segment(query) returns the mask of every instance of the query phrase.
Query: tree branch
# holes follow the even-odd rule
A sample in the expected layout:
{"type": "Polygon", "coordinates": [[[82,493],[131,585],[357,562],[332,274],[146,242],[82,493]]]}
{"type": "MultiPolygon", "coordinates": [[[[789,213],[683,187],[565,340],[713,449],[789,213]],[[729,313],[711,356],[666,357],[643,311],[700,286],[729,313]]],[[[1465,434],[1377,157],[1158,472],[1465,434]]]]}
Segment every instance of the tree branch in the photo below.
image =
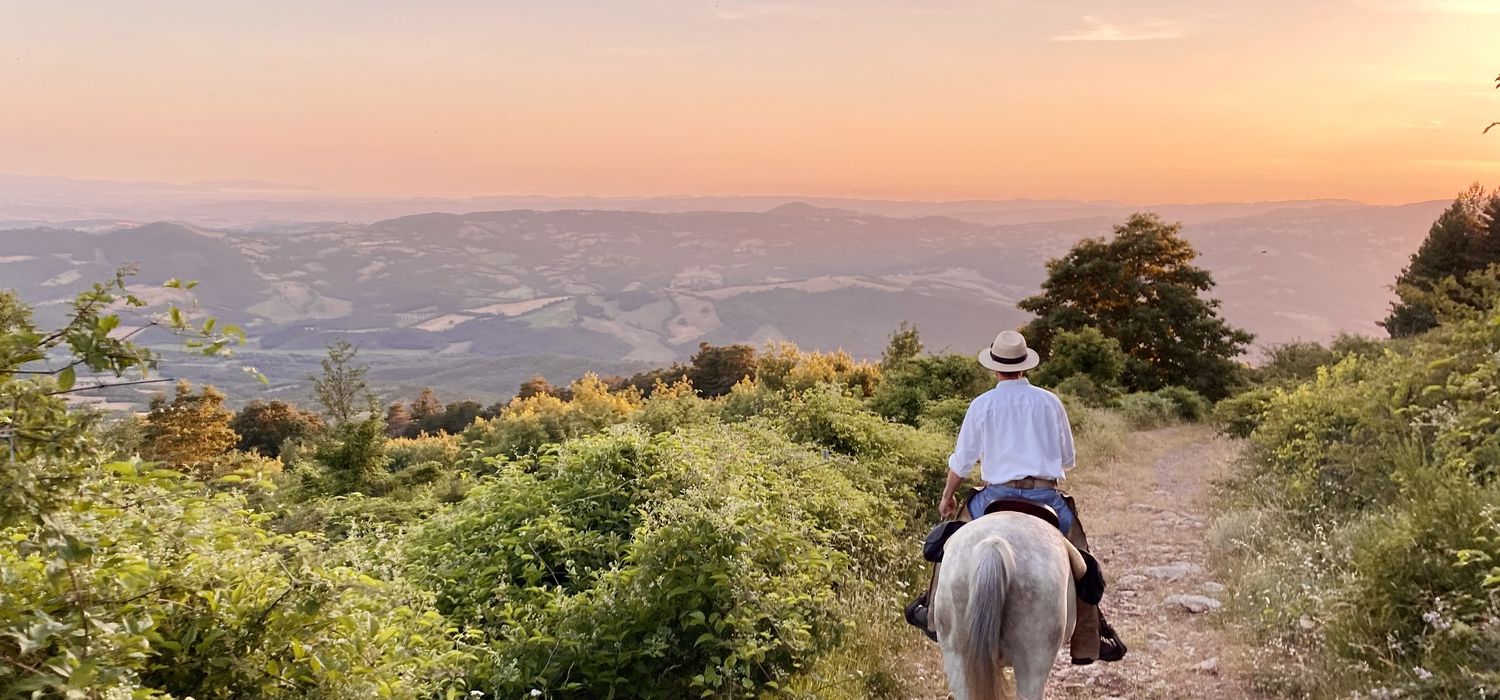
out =
{"type": "Polygon", "coordinates": [[[70,394],[85,391],[146,384],[151,384],[174,381],[171,377],[154,379],[106,384],[101,384],[90,386],[77,388],[65,391],[58,391],[48,392],[44,395],[51,396],[70,394]]]}

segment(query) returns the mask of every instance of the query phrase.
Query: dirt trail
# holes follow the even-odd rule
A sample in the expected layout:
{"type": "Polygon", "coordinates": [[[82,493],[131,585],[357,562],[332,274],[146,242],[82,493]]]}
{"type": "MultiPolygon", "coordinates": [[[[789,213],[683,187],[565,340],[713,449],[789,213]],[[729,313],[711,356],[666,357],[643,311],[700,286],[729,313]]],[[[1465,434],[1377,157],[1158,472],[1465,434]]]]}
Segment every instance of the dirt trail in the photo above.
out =
{"type": "MultiPolygon", "coordinates": [[[[1251,691],[1238,663],[1244,655],[1215,620],[1217,603],[1224,598],[1222,586],[1211,578],[1206,562],[1208,484],[1237,457],[1238,446],[1202,426],[1181,426],[1128,435],[1120,459],[1106,465],[1084,465],[1070,475],[1066,487],[1076,497],[1094,553],[1100,557],[1110,587],[1102,607],[1131,650],[1124,661],[1073,667],[1061,653],[1046,694],[1049,699],[1136,698],[1233,700],[1262,697],[1251,691]]],[[[924,700],[948,697],[937,645],[923,644],[906,660],[913,667],[906,675],[921,684],[914,697],[924,700]]]]}

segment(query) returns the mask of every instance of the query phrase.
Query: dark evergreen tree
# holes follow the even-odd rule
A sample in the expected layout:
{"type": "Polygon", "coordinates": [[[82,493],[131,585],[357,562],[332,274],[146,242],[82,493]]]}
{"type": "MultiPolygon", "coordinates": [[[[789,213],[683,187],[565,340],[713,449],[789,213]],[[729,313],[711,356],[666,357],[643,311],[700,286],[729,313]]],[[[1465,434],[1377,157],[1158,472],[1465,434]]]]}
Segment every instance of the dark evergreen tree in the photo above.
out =
{"type": "Polygon", "coordinates": [[[1433,224],[1424,240],[1396,281],[1397,301],[1392,303],[1389,315],[1380,324],[1393,337],[1407,337],[1427,331],[1440,323],[1431,295],[1445,279],[1452,278],[1462,285],[1470,274],[1484,270],[1500,262],[1500,191],[1488,195],[1476,184],[1459,195],[1433,224]]]}

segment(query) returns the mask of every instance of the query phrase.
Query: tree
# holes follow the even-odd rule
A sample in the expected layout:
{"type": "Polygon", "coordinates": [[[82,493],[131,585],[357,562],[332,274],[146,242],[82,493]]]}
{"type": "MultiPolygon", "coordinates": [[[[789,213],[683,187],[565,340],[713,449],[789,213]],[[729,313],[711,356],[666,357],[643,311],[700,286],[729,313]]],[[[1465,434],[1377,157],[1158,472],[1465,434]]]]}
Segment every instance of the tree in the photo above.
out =
{"type": "Polygon", "coordinates": [[[1125,370],[1126,358],[1117,340],[1106,336],[1095,327],[1085,327],[1080,329],[1060,332],[1053,340],[1050,353],[1046,360],[1033,374],[1033,378],[1039,385],[1054,386],[1074,376],[1083,375],[1099,386],[1104,387],[1117,385],[1125,370]]]}
{"type": "Polygon", "coordinates": [[[270,458],[278,457],[285,440],[312,437],[325,427],[321,417],[313,413],[302,411],[292,404],[278,400],[266,402],[257,400],[249,403],[238,412],[230,423],[230,427],[240,437],[237,448],[243,451],[253,451],[270,458]]]}
{"type": "Polygon", "coordinates": [[[561,394],[562,389],[554,386],[542,375],[536,375],[525,381],[519,386],[515,398],[523,399],[541,395],[548,395],[560,398],[565,398],[561,394]]]}
{"type": "Polygon", "coordinates": [[[326,413],[335,425],[341,425],[350,421],[356,413],[374,406],[374,397],[364,378],[368,371],[368,366],[353,364],[358,348],[343,339],[328,345],[326,358],[321,362],[322,376],[309,376],[318,402],[324,407],[326,413]]]}
{"type": "Polygon", "coordinates": [[[313,458],[328,471],[330,485],[335,496],[358,491],[372,496],[384,493],[390,483],[390,475],[386,468],[391,459],[385,452],[386,434],[384,422],[377,415],[364,420],[348,422],[336,427],[317,447],[313,458]]]}
{"type": "Polygon", "coordinates": [[[422,390],[416,400],[410,405],[409,410],[410,417],[415,426],[415,432],[421,432],[427,430],[430,425],[441,416],[444,406],[430,387],[422,390]]]}
{"type": "Polygon", "coordinates": [[[993,374],[979,365],[971,355],[943,354],[914,357],[907,360],[885,375],[874,391],[869,404],[874,411],[887,418],[912,425],[918,424],[918,420],[931,404],[948,399],[970,400],[994,386],[993,374]]]}
{"type": "Polygon", "coordinates": [[[753,347],[740,344],[716,346],[704,342],[699,344],[699,350],[691,359],[691,365],[687,372],[688,379],[697,392],[706,397],[716,397],[728,394],[732,387],[741,380],[755,378],[756,354],[753,347]]]}
{"type": "Polygon", "coordinates": [[[1430,296],[1444,279],[1453,278],[1462,286],[1467,276],[1500,262],[1500,191],[1488,194],[1476,183],[1458,196],[1433,224],[1427,236],[1398,277],[1395,286],[1398,300],[1392,303],[1389,315],[1380,324],[1393,337],[1408,337],[1435,328],[1440,323],[1430,296]]]}
{"type": "Polygon", "coordinates": [[[1186,386],[1214,400],[1227,395],[1238,381],[1239,366],[1233,361],[1254,338],[1250,333],[1231,327],[1218,316],[1219,301],[1199,296],[1215,286],[1210,273],[1191,264],[1198,254],[1179,234],[1180,224],[1166,224],[1156,214],[1136,213],[1115,228],[1112,240],[1100,238],[1080,240],[1064,257],[1047,261],[1048,275],[1041,294],[1022,300],[1018,306],[1037,315],[1023,330],[1030,344],[1046,356],[1059,333],[1091,326],[1118,342],[1127,357],[1123,381],[1129,389],[1150,391],[1172,385],[1186,386]]]}
{"type": "MultiPolygon", "coordinates": [[[[1497,122],[1493,122],[1484,129],[1482,133],[1487,133],[1496,126],[1500,126],[1500,121],[1495,121],[1497,122]]],[[[1496,89],[1500,89],[1500,76],[1497,76],[1496,81],[1496,89]]]]}
{"type": "Polygon", "coordinates": [[[193,393],[191,384],[184,380],[177,382],[174,398],[169,402],[160,394],[152,399],[144,430],[144,457],[182,468],[193,469],[203,474],[202,465],[232,449],[241,439],[229,425],[234,415],[223,406],[224,395],[211,386],[206,386],[197,394],[193,393]]]}
{"type": "Polygon", "coordinates": [[[884,351],[879,365],[882,370],[887,372],[920,355],[924,349],[919,336],[917,328],[904,320],[897,329],[891,333],[887,347],[884,351]]]}
{"type": "Polygon", "coordinates": [[[409,437],[415,434],[415,427],[407,408],[403,402],[398,401],[390,405],[387,409],[385,421],[387,436],[392,438],[401,437],[409,437]]]}
{"type": "Polygon", "coordinates": [[[470,400],[466,400],[447,404],[430,426],[424,426],[424,431],[433,433],[442,432],[453,434],[458,434],[472,424],[482,411],[483,407],[480,403],[470,400]]]}

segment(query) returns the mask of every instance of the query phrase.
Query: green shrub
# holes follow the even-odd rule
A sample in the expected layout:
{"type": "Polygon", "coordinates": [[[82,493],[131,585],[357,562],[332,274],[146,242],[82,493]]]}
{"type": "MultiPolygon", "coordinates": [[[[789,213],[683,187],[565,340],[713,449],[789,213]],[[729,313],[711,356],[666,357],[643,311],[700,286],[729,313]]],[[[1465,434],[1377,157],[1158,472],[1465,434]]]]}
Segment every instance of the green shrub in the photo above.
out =
{"type": "MultiPolygon", "coordinates": [[[[721,404],[700,398],[689,381],[684,379],[670,385],[657,384],[638,412],[632,416],[631,422],[644,428],[650,433],[670,432],[680,428],[707,424],[716,421],[721,404]]],[[[734,391],[731,386],[726,392],[734,391]]]]}
{"type": "Polygon", "coordinates": [[[327,475],[322,482],[333,495],[358,492],[376,495],[382,494],[390,487],[391,481],[387,468],[391,461],[385,451],[386,438],[384,422],[377,417],[362,421],[344,423],[324,435],[316,445],[313,457],[327,475]]]}
{"type": "Polygon", "coordinates": [[[1229,481],[1215,531],[1216,558],[1228,569],[1235,594],[1231,611],[1283,655],[1263,666],[1263,682],[1286,694],[1329,699],[1361,694],[1419,698],[1500,697],[1500,521],[1500,353],[1500,309],[1480,318],[1460,317],[1423,336],[1383,347],[1380,352],[1349,352],[1301,385],[1243,396],[1217,409],[1226,424],[1250,424],[1250,459],[1245,472],[1229,481]]]}
{"type": "Polygon", "coordinates": [[[936,505],[947,469],[947,457],[953,447],[951,436],[886,421],[864,409],[858,400],[842,395],[832,386],[798,396],[788,405],[781,422],[784,430],[795,440],[822,445],[834,451],[859,458],[855,465],[867,474],[861,481],[876,486],[890,498],[898,502],[911,505],[917,510],[907,513],[909,521],[923,521],[922,514],[936,505]]]}
{"type": "Polygon", "coordinates": [[[729,422],[737,422],[756,417],[774,414],[786,404],[786,398],[784,394],[753,380],[746,379],[736,384],[731,388],[730,393],[718,399],[720,419],[729,422]]]}
{"type": "Polygon", "coordinates": [[[486,456],[511,457],[534,454],[546,445],[559,443],[570,438],[590,434],[625,421],[640,408],[640,395],[633,388],[618,392],[611,392],[608,386],[594,374],[587,374],[570,385],[568,401],[549,394],[539,394],[512,400],[495,419],[478,419],[462,433],[462,439],[468,450],[486,456]]]}
{"type": "Polygon", "coordinates": [[[1136,430],[1145,430],[1163,427],[1177,421],[1179,407],[1172,399],[1153,393],[1133,393],[1122,396],[1119,410],[1129,426],[1136,430]]]}
{"type": "Polygon", "coordinates": [[[846,627],[838,615],[838,586],[855,575],[881,573],[908,553],[896,551],[896,530],[903,525],[880,482],[861,483],[879,474],[845,457],[828,458],[793,443],[762,425],[746,423],[685,429],[652,437],[624,430],[570,441],[534,468],[510,463],[472,491],[464,502],[422,524],[407,547],[411,573],[436,589],[441,611],[485,633],[487,650],[474,674],[479,687],[499,697],[519,697],[536,688],[545,693],[675,698],[687,696],[752,697],[837,643],[846,627]]]}
{"type": "Polygon", "coordinates": [[[875,412],[887,418],[911,425],[917,425],[928,404],[953,398],[969,400],[994,387],[994,374],[980,366],[972,356],[955,354],[920,356],[907,359],[886,374],[871,398],[870,405],[875,412]]]}
{"type": "Polygon", "coordinates": [[[1281,385],[1298,383],[1310,380],[1316,376],[1318,368],[1331,365],[1337,361],[1339,355],[1317,342],[1303,341],[1295,341],[1265,347],[1266,361],[1250,372],[1252,381],[1261,384],[1281,385]]]}
{"type": "Polygon", "coordinates": [[[1214,407],[1212,416],[1214,424],[1225,434],[1233,437],[1248,438],[1260,424],[1267,409],[1275,396],[1275,389],[1257,387],[1250,389],[1219,401],[1214,407]]]}
{"type": "Polygon", "coordinates": [[[384,445],[384,452],[389,461],[387,467],[390,471],[399,472],[418,464],[432,462],[451,464],[458,459],[461,447],[459,438],[455,435],[444,434],[428,435],[412,438],[389,438],[384,445]]]}
{"type": "Polygon", "coordinates": [[[0,667],[0,696],[112,693],[137,696],[302,698],[430,695],[458,683],[468,660],[459,652],[427,595],[403,582],[379,580],[325,559],[315,538],[268,533],[237,495],[205,495],[170,473],[146,471],[145,465],[118,463],[88,474],[66,511],[52,515],[53,543],[28,526],[0,529],[0,657],[12,662],[0,667]]]}
{"type": "Polygon", "coordinates": [[[1063,331],[1053,337],[1048,358],[1030,375],[1037,384],[1050,387],[1058,387],[1066,380],[1077,377],[1083,377],[1102,387],[1116,387],[1124,372],[1127,358],[1117,339],[1104,335],[1098,328],[1085,327],[1075,331],[1063,331]]]}
{"type": "Polygon", "coordinates": [[[1154,394],[1169,401],[1173,404],[1173,415],[1179,420],[1189,422],[1199,422],[1206,418],[1210,411],[1210,404],[1204,397],[1193,390],[1177,386],[1170,386],[1157,390],[1154,394]]]}
{"type": "Polygon", "coordinates": [[[1059,395],[1065,395],[1077,398],[1086,405],[1096,407],[1113,407],[1118,406],[1123,394],[1117,387],[1109,385],[1102,385],[1088,375],[1079,373],[1071,376],[1056,384],[1054,388],[1059,395]]]}
{"type": "Polygon", "coordinates": [[[972,399],[955,397],[928,403],[917,418],[917,424],[922,428],[950,435],[955,435],[961,426],[967,412],[968,406],[972,403],[972,399]]]}

